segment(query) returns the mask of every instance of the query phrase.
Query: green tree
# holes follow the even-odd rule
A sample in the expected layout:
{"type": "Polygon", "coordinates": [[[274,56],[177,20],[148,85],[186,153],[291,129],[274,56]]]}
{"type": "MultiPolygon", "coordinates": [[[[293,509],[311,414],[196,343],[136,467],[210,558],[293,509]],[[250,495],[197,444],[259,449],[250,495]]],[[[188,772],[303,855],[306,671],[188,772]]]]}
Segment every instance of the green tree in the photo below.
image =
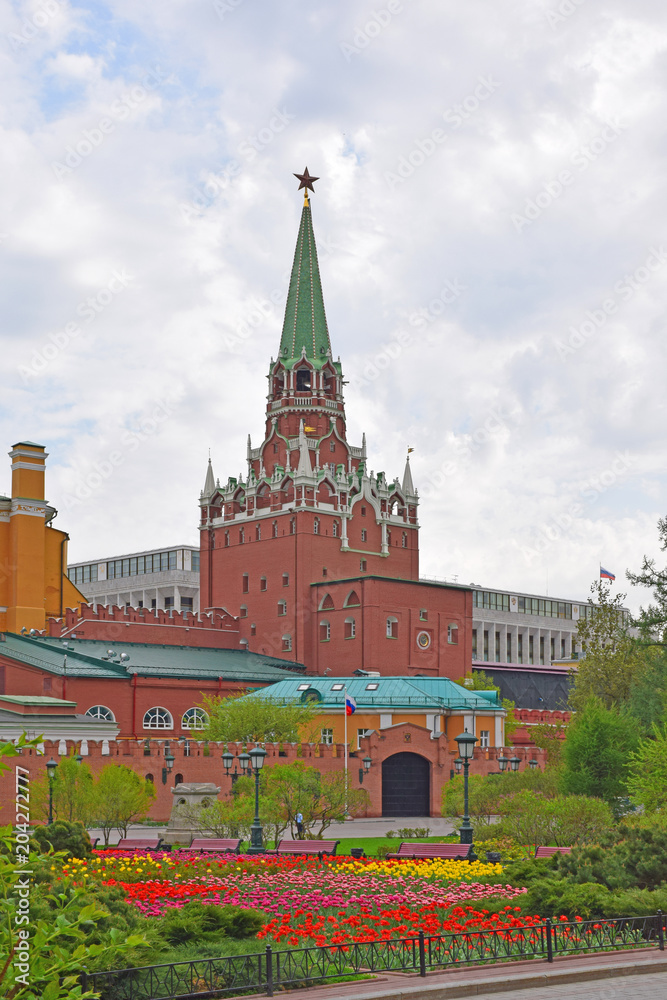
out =
{"type": "Polygon", "coordinates": [[[152,782],[146,781],[130,768],[117,764],[109,764],[103,768],[94,786],[94,794],[92,810],[97,823],[103,831],[105,845],[108,844],[110,831],[116,828],[124,838],[130,823],[144,820],[156,795],[152,782]]]}
{"type": "Polygon", "coordinates": [[[591,697],[569,725],[563,749],[563,766],[561,786],[564,793],[602,798],[615,808],[618,798],[627,794],[627,782],[631,754],[637,749],[638,737],[636,721],[626,713],[613,708],[607,708],[599,699],[591,697]]]}
{"type": "Polygon", "coordinates": [[[558,769],[562,763],[564,741],[568,726],[563,722],[558,722],[551,724],[541,724],[531,727],[531,735],[535,746],[546,751],[547,757],[547,770],[552,771],[558,769]]]}
{"type": "Polygon", "coordinates": [[[484,671],[475,670],[470,675],[454,680],[457,684],[469,690],[495,690],[499,697],[500,702],[506,713],[504,730],[507,745],[512,745],[512,737],[519,725],[515,715],[516,702],[506,698],[500,698],[500,687],[493,682],[492,678],[488,677],[484,671]]]}
{"type": "Polygon", "coordinates": [[[34,800],[35,807],[46,821],[48,814],[49,792],[49,779],[53,783],[51,787],[54,819],[69,822],[80,822],[85,826],[89,825],[94,796],[93,787],[93,774],[88,764],[84,761],[78,762],[74,756],[60,758],[52,780],[46,774],[33,782],[31,788],[31,796],[34,800]]]}
{"type": "Polygon", "coordinates": [[[203,708],[208,717],[208,722],[202,733],[202,739],[230,742],[298,742],[310,735],[317,707],[307,700],[281,703],[266,697],[235,696],[224,698],[204,697],[203,708]]]}
{"type": "Polygon", "coordinates": [[[585,656],[579,660],[569,701],[574,711],[580,711],[591,697],[599,698],[607,708],[627,703],[633,681],[643,664],[643,651],[636,639],[629,634],[629,619],[623,608],[624,594],[612,595],[607,584],[600,580],[592,584],[591,591],[595,596],[595,600],[589,598],[589,614],[578,621],[577,632],[585,656]]]}
{"type": "MultiPolygon", "coordinates": [[[[632,584],[652,589],[654,602],[645,608],[640,608],[640,612],[634,622],[640,629],[646,641],[657,641],[663,644],[667,643],[667,569],[660,570],[656,568],[654,560],[644,556],[640,572],[636,574],[627,571],[626,576],[632,584]]],[[[661,551],[667,551],[667,517],[658,520],[658,527],[661,551]]]]}
{"type": "Polygon", "coordinates": [[[644,806],[647,811],[662,810],[667,803],[667,726],[662,728],[654,727],[654,739],[646,739],[641,742],[635,752],[631,754],[627,787],[634,801],[644,806]]]}

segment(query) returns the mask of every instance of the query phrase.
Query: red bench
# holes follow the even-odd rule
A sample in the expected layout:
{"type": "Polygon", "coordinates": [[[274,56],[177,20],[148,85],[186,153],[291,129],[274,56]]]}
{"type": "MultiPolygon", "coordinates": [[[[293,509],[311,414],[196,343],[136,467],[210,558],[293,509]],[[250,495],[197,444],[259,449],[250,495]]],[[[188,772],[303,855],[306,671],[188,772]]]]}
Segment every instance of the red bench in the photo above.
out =
{"type": "Polygon", "coordinates": [[[316,855],[321,858],[324,855],[335,855],[339,840],[308,840],[304,841],[280,840],[275,850],[267,851],[266,854],[279,855],[316,855]]]}
{"type": "Polygon", "coordinates": [[[399,859],[403,858],[416,859],[427,859],[432,858],[462,860],[469,860],[473,849],[471,844],[459,844],[401,842],[398,852],[385,855],[389,859],[399,859]]]}
{"type": "Polygon", "coordinates": [[[572,851],[572,847],[568,846],[567,847],[547,846],[537,846],[535,852],[535,858],[537,859],[550,857],[558,853],[563,854],[568,854],[572,851]]]}
{"type": "Polygon", "coordinates": [[[118,844],[114,845],[110,845],[111,849],[143,851],[156,851],[160,849],[164,839],[160,837],[154,837],[152,838],[123,838],[119,840],[118,844]]]}
{"type": "Polygon", "coordinates": [[[180,846],[175,846],[177,850],[185,852],[214,852],[239,853],[241,839],[201,838],[194,838],[188,847],[180,846]]]}

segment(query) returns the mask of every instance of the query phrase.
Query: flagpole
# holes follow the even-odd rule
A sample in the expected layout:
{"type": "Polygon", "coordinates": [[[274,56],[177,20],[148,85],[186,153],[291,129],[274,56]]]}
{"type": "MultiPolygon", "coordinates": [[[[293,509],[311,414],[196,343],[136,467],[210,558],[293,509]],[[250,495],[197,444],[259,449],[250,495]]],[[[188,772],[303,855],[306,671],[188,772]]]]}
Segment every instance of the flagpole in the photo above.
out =
{"type": "Polygon", "coordinates": [[[347,816],[348,810],[348,742],[347,719],[347,689],[345,686],[344,691],[344,766],[345,788],[345,816],[347,816]]]}

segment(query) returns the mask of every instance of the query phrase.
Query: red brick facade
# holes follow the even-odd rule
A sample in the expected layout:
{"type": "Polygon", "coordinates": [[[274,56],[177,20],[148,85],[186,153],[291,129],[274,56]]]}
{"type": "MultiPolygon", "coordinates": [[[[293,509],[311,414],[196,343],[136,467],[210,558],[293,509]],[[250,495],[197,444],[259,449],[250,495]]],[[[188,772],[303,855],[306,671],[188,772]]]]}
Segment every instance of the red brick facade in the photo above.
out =
{"type": "MultiPolygon", "coordinates": [[[[106,745],[90,742],[84,748],[69,741],[65,744],[46,741],[43,756],[29,750],[22,753],[19,764],[29,770],[33,780],[44,774],[46,760],[53,757],[57,762],[63,749],[70,753],[85,750],[84,758],[95,774],[108,763],[118,763],[131,767],[144,778],[150,775],[158,794],[149,818],[167,822],[174,801],[171,790],[177,779],[189,782],[213,782],[222,788],[221,797],[229,796],[232,780],[225,774],[221,759],[224,744],[210,743],[207,754],[204,744],[191,741],[187,752],[184,744],[172,739],[168,742],[176,762],[166,784],[162,783],[165,739],[150,739],[148,746],[150,754],[145,753],[146,741],[125,740],[111,741],[106,745]]],[[[363,740],[358,755],[349,757],[349,771],[352,788],[360,787],[359,774],[363,757],[370,756],[373,763],[361,786],[370,794],[370,805],[365,815],[375,817],[382,815],[382,763],[397,753],[413,753],[429,761],[430,816],[441,815],[442,789],[449,779],[457,751],[456,745],[450,746],[444,738],[432,739],[428,730],[411,724],[402,724],[380,733],[375,732],[363,740]]],[[[342,771],[344,767],[344,749],[342,745],[305,744],[267,745],[266,767],[300,760],[325,772],[342,771]]],[[[471,768],[471,774],[487,774],[498,770],[497,758],[502,751],[476,749],[471,768]]],[[[0,779],[0,803],[12,802],[14,775],[12,770],[0,779]]],[[[533,757],[544,767],[544,752],[532,748],[516,750],[522,761],[521,770],[527,767],[527,761],[533,757]]],[[[244,746],[231,744],[229,750],[240,753],[244,746]]],[[[10,821],[1,811],[0,823],[10,821]]]]}

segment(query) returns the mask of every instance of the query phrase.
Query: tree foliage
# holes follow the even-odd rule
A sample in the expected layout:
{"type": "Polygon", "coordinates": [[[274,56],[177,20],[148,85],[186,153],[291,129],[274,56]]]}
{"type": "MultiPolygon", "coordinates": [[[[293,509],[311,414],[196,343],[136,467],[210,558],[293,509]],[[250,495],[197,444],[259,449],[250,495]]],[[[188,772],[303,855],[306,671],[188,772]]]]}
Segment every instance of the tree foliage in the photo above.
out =
{"type": "Polygon", "coordinates": [[[474,670],[470,675],[454,680],[457,684],[471,691],[482,690],[495,690],[499,697],[500,702],[506,713],[504,728],[506,744],[511,745],[513,735],[519,725],[515,715],[516,702],[506,698],[500,698],[500,687],[483,671],[474,670]]]}
{"type": "Polygon", "coordinates": [[[33,802],[35,815],[39,815],[45,822],[48,818],[49,792],[51,790],[53,815],[54,819],[71,823],[80,821],[84,826],[89,825],[92,815],[94,796],[94,781],[92,771],[85,761],[80,762],[72,755],[60,759],[52,780],[45,774],[31,782],[31,798],[33,802]]]}
{"type": "MultiPolygon", "coordinates": [[[[640,608],[640,612],[635,621],[645,639],[649,641],[655,639],[662,643],[667,642],[667,569],[657,570],[654,560],[644,556],[640,572],[635,574],[628,571],[625,575],[632,584],[652,589],[654,602],[645,608],[640,608]]],[[[658,528],[661,551],[667,551],[667,517],[658,520],[658,528]]]]}
{"type": "Polygon", "coordinates": [[[667,804],[667,726],[660,729],[656,727],[654,731],[654,738],[643,740],[631,755],[627,787],[634,801],[643,806],[648,811],[662,810],[667,804]]]}
{"type": "Polygon", "coordinates": [[[285,742],[294,743],[310,736],[317,707],[311,702],[303,701],[279,703],[269,698],[240,696],[235,695],[226,698],[204,697],[203,708],[208,717],[208,723],[202,733],[202,739],[230,742],[285,742]]]}
{"type": "Polygon", "coordinates": [[[633,681],[643,664],[643,651],[641,645],[629,632],[629,622],[623,608],[624,594],[612,595],[608,585],[602,580],[595,582],[590,589],[596,599],[589,599],[590,615],[579,620],[576,630],[585,656],[579,660],[569,701],[574,711],[580,711],[592,696],[597,698],[608,708],[625,704],[628,700],[633,681]]]}
{"type": "Polygon", "coordinates": [[[122,836],[126,837],[129,823],[142,821],[146,816],[156,795],[152,782],[146,781],[130,768],[117,764],[108,764],[101,771],[94,788],[94,799],[92,808],[96,822],[103,832],[105,845],[108,845],[109,835],[112,829],[117,829],[122,836]]]}
{"type": "Polygon", "coordinates": [[[591,697],[581,711],[577,712],[569,726],[563,749],[563,766],[561,786],[565,793],[600,797],[616,808],[618,798],[627,794],[627,782],[631,755],[637,749],[638,735],[636,722],[626,713],[605,706],[599,699],[591,697]]]}

